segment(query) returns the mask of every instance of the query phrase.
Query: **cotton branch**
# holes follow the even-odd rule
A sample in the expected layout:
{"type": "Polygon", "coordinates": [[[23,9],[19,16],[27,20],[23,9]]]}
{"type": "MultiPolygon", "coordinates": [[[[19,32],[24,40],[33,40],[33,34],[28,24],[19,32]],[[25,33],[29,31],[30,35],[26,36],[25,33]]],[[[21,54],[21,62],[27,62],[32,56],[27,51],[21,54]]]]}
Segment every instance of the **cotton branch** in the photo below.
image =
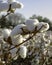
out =
{"type": "Polygon", "coordinates": [[[16,45],[13,47],[9,49],[8,50],[8,51],[13,49],[16,48],[17,48],[21,45],[26,42],[32,38],[39,32],[40,32],[40,31],[43,26],[39,29],[38,31],[36,26],[35,30],[36,31],[34,31],[32,36],[31,36],[27,39],[21,43],[17,45],[16,45]]]}

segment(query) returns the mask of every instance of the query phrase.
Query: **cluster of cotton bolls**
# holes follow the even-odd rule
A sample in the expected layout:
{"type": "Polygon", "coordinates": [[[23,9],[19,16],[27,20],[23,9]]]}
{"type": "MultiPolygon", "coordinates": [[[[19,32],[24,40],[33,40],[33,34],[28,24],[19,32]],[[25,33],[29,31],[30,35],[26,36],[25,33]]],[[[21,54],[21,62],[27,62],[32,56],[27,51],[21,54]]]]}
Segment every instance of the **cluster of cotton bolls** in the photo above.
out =
{"type": "MultiPolygon", "coordinates": [[[[44,63],[44,59],[46,63],[47,61],[47,56],[49,60],[50,56],[52,59],[52,48],[51,44],[52,40],[52,34],[51,36],[50,32],[46,31],[49,29],[49,24],[44,22],[40,22],[36,19],[27,19],[24,23],[16,25],[13,29],[3,29],[2,32],[2,36],[0,36],[1,37],[0,42],[0,49],[1,53],[0,51],[0,57],[3,53],[3,58],[4,56],[8,59],[7,60],[4,58],[3,61],[4,59],[8,62],[8,60],[11,61],[11,59],[16,60],[17,58],[17,61],[19,57],[21,60],[25,60],[26,59],[27,61],[27,58],[29,62],[30,60],[31,64],[33,65],[32,63],[34,63],[34,65],[39,65],[43,65],[44,63]],[[37,30],[39,32],[31,39],[25,42],[24,44],[20,45],[21,43],[22,43],[34,34],[36,33],[37,30]],[[7,54],[8,52],[9,54],[8,56],[7,54]],[[19,44],[19,47],[17,47],[18,46],[19,44]],[[6,54],[7,56],[5,56],[6,54]],[[46,57],[46,61],[45,59],[46,57]],[[16,48],[15,47],[16,45],[16,48]],[[15,49],[12,49],[13,48],[15,49]]],[[[2,11],[10,9],[10,6],[8,5],[11,5],[11,8],[14,9],[19,8],[23,8],[23,4],[15,0],[4,0],[0,1],[0,3],[1,7],[0,5],[0,11],[2,11]]],[[[8,16],[11,16],[11,20],[16,21],[17,20],[15,16],[17,15],[14,13],[13,13],[8,16]]]]}
{"type": "MultiPolygon", "coordinates": [[[[15,48],[15,49],[12,49],[10,52],[12,54],[12,58],[17,59],[18,56],[22,58],[25,59],[26,57],[30,57],[31,58],[32,57],[32,54],[33,56],[35,55],[35,58],[37,63],[38,62],[39,63],[38,59],[41,59],[39,57],[41,57],[41,53],[45,54],[46,55],[46,53],[47,52],[46,50],[48,46],[50,45],[50,40],[47,39],[50,39],[49,36],[48,37],[46,37],[46,34],[43,33],[49,29],[49,24],[48,23],[40,22],[37,19],[34,19],[32,20],[32,19],[27,19],[24,24],[19,24],[18,25],[14,27],[14,29],[11,30],[11,29],[3,29],[2,34],[3,34],[3,39],[5,43],[3,43],[5,47],[4,47],[4,50],[6,47],[11,48],[13,47],[20,44],[20,43],[23,43],[26,39],[28,39],[28,37],[30,37],[31,36],[31,34],[33,35],[37,31],[39,30],[39,33],[37,33],[37,35],[35,37],[33,37],[33,39],[30,40],[28,42],[25,42],[25,43],[19,46],[20,46],[15,48]],[[7,43],[8,43],[9,47],[7,46],[7,43]],[[18,53],[16,53],[18,51],[18,53]],[[16,57],[14,57],[15,55],[16,57]],[[29,33],[31,33],[29,34],[29,33]],[[12,45],[10,46],[10,45],[12,45]],[[40,55],[39,54],[40,53],[40,55]],[[27,55],[29,55],[27,56],[27,55]],[[28,51],[28,52],[27,52],[28,51]],[[41,52],[40,52],[41,51],[41,52]],[[34,53],[33,53],[34,52],[34,53]],[[33,54],[32,53],[33,53],[33,54]],[[30,56],[31,56],[31,57],[30,56]]],[[[14,14],[14,13],[13,13],[14,14]]],[[[14,15],[13,16],[14,16],[14,15]]],[[[14,19],[14,18],[13,18],[14,19]]]]}
{"type": "MultiPolygon", "coordinates": [[[[38,50],[37,51],[35,50],[35,53],[34,54],[36,54],[36,56],[35,57],[37,56],[37,58],[39,58],[39,63],[41,61],[44,59],[40,60],[40,58],[42,58],[44,56],[44,58],[46,58],[45,62],[49,63],[49,61],[47,61],[50,57],[52,57],[52,51],[51,51],[52,46],[50,45],[51,39],[49,38],[50,37],[50,32],[48,31],[43,34],[43,35],[41,35],[42,33],[40,33],[38,35],[35,36],[35,44],[34,45],[36,49],[38,48],[38,50]],[[45,37],[47,36],[47,38],[44,38],[44,34],[45,34],[45,37]],[[47,34],[49,32],[49,34],[47,34]],[[48,40],[50,41],[48,42],[48,40]],[[37,56],[37,54],[39,55],[37,56]],[[43,56],[41,56],[43,54],[43,56]],[[39,35],[40,34],[40,36],[39,35]],[[46,41],[45,40],[46,39],[46,41]],[[37,40],[39,40],[37,41],[37,40]],[[48,49],[50,49],[48,50],[48,49]],[[46,33],[46,34],[45,33],[46,33]],[[37,54],[36,54],[37,53],[37,54]]],[[[34,60],[33,62],[36,61],[34,60]]],[[[35,65],[37,64],[34,63],[35,65]]],[[[52,36],[52,35],[51,36],[52,36]]],[[[38,62],[38,61],[37,61],[38,62]]],[[[43,63],[43,62],[42,62],[43,63]]],[[[39,65],[39,64],[38,65],[39,65]]]]}
{"type": "Polygon", "coordinates": [[[5,11],[9,9],[9,5],[11,4],[12,5],[11,8],[14,9],[19,8],[23,8],[24,5],[20,2],[16,0],[3,0],[1,1],[0,2],[0,11],[5,11]]]}

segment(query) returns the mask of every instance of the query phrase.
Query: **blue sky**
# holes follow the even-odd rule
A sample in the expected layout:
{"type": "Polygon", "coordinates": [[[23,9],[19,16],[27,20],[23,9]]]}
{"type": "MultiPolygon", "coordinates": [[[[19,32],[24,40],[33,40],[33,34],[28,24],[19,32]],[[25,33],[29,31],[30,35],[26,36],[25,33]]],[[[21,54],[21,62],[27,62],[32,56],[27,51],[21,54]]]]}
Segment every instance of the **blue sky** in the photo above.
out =
{"type": "Polygon", "coordinates": [[[23,3],[24,4],[24,8],[16,11],[20,13],[21,13],[27,18],[28,18],[34,14],[44,16],[42,17],[46,17],[50,19],[51,21],[52,19],[52,0],[17,0],[23,3]]]}

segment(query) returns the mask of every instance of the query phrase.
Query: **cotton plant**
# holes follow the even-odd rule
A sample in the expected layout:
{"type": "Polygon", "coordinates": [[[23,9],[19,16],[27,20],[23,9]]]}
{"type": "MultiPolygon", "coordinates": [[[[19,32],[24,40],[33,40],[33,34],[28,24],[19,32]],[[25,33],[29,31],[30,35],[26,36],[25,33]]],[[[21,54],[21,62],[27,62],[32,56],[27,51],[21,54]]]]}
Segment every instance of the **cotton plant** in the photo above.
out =
{"type": "MultiPolygon", "coordinates": [[[[25,24],[19,24],[19,25],[17,25],[16,27],[14,27],[14,29],[11,31],[11,34],[9,30],[8,31],[6,30],[6,32],[3,31],[4,33],[3,33],[5,37],[8,37],[8,38],[11,37],[11,41],[13,37],[15,37],[15,36],[17,37],[16,35],[21,34],[25,32],[26,33],[28,31],[29,32],[29,30],[27,30],[27,26],[25,24]],[[26,30],[27,30],[27,31],[26,30]],[[10,33],[10,34],[9,33],[10,33]],[[6,36],[5,35],[6,35],[6,36]],[[7,36],[8,35],[8,36],[7,36]]],[[[35,22],[36,23],[36,22],[35,22]]],[[[32,26],[33,26],[33,25],[32,26]]],[[[47,30],[47,29],[46,29],[47,30]]],[[[31,32],[31,31],[30,31],[31,32]]]]}
{"type": "MultiPolygon", "coordinates": [[[[16,25],[12,30],[10,29],[3,29],[2,34],[3,35],[1,44],[4,43],[2,44],[4,45],[2,45],[4,50],[5,51],[1,50],[1,51],[5,52],[3,54],[5,55],[3,56],[5,60],[4,62],[7,63],[13,60],[18,60],[18,58],[19,58],[25,61],[27,59],[32,59],[29,61],[35,62],[35,65],[44,64],[44,59],[47,63],[47,54],[50,58],[52,55],[51,47],[52,48],[50,45],[50,40],[49,35],[47,35],[43,32],[46,32],[49,28],[49,24],[44,22],[40,22],[36,19],[32,20],[33,19],[28,19],[24,22],[26,23],[16,25]],[[36,61],[33,60],[34,57],[36,61]],[[7,51],[6,49],[7,47],[7,51]],[[46,61],[45,59],[46,57],[46,61]]],[[[5,17],[9,15],[10,17],[11,14],[12,18],[12,21],[15,16],[16,15],[13,11],[18,8],[23,8],[23,4],[15,0],[5,0],[4,2],[4,0],[0,2],[1,7],[0,5],[0,11],[4,11],[7,10],[7,15],[6,13],[5,17]],[[10,12],[10,15],[9,14],[10,12]]],[[[1,49],[1,45],[0,46],[1,49]]]]}
{"type": "MultiPolygon", "coordinates": [[[[35,47],[37,49],[35,50],[34,55],[36,55],[35,57],[37,61],[36,62],[36,64],[39,63],[40,59],[38,60],[38,57],[41,57],[42,58],[41,53],[43,53],[43,55],[46,55],[47,52],[47,45],[46,44],[48,44],[48,47],[50,43],[48,42],[49,40],[47,39],[48,41],[46,41],[44,39],[42,40],[42,37],[44,37],[40,34],[40,37],[39,36],[37,38],[35,36],[36,40],[34,40],[35,43],[33,47],[35,47]],[[39,55],[39,52],[42,52],[40,53],[40,56],[36,56],[39,55]],[[35,41],[37,41],[36,43],[35,41]],[[46,46],[44,47],[44,46],[46,46]],[[42,37],[41,36],[42,36],[42,37]],[[38,39],[37,38],[38,38],[38,39]],[[37,40],[38,40],[38,41],[37,40]],[[39,45],[39,46],[38,45],[39,45]],[[41,51],[40,50],[41,50],[41,51]]],[[[30,49],[31,51],[30,51],[30,56],[32,55],[33,52],[31,52],[31,51],[34,51],[32,49],[30,49]]],[[[22,57],[23,55],[22,53],[20,53],[21,55],[20,56],[21,58],[24,58],[22,57]]],[[[30,41],[28,42],[28,45],[30,43],[30,41]]],[[[31,45],[29,45],[29,48],[31,45]]],[[[51,51],[48,51],[51,52],[51,51]]],[[[26,58],[26,55],[25,58],[26,58]]],[[[45,56],[45,57],[47,57],[45,56]]],[[[15,28],[14,28],[15,29],[15,28]]],[[[29,36],[28,36],[29,37],[29,36]]],[[[32,43],[32,42],[31,42],[32,43]]],[[[28,46],[27,46],[28,47],[28,46]]],[[[34,49],[34,48],[33,48],[34,49]]],[[[20,51],[19,51],[20,52],[20,51]]],[[[49,55],[50,56],[50,55],[49,55]]],[[[17,56],[16,56],[17,57],[17,56]]]]}
{"type": "MultiPolygon", "coordinates": [[[[35,27],[40,28],[37,26],[39,24],[40,25],[39,23],[37,23],[37,20],[35,20],[33,21],[33,20],[30,20],[29,23],[32,22],[31,24],[33,24],[31,26],[27,26],[26,24],[20,24],[14,27],[14,29],[11,31],[11,34],[9,30],[8,31],[6,30],[6,33],[5,33],[5,30],[3,31],[4,33],[3,33],[5,37],[7,37],[7,40],[10,43],[11,40],[11,43],[12,43],[12,40],[14,40],[15,39],[15,36],[17,37],[16,35],[18,35],[18,34],[24,34],[24,33],[27,34],[32,32],[34,33],[34,29],[35,27]],[[30,32],[29,28],[32,29],[30,32]],[[37,23],[37,25],[36,24],[37,23]],[[36,26],[34,27],[34,26],[36,26]],[[34,24],[35,24],[35,25],[34,24]],[[28,27],[28,28],[27,27],[28,27]],[[6,35],[6,36],[5,35],[6,35]],[[10,40],[9,40],[10,39],[10,40]]],[[[43,29],[39,31],[45,31],[49,29],[49,25],[47,23],[41,23],[41,26],[43,26],[43,29]],[[48,25],[46,26],[46,25],[48,25]]],[[[28,23],[27,20],[26,23],[28,23]]],[[[40,27],[41,28],[41,27],[40,27]]]]}

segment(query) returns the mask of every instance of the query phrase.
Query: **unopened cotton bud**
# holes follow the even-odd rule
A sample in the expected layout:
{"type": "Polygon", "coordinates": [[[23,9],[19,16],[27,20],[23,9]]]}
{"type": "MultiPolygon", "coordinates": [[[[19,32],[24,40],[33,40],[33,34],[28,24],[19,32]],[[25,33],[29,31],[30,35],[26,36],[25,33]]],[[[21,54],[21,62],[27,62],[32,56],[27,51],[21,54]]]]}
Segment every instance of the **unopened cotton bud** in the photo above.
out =
{"type": "Polygon", "coordinates": [[[19,54],[21,58],[25,59],[27,54],[27,50],[26,46],[20,46],[19,54]]]}

